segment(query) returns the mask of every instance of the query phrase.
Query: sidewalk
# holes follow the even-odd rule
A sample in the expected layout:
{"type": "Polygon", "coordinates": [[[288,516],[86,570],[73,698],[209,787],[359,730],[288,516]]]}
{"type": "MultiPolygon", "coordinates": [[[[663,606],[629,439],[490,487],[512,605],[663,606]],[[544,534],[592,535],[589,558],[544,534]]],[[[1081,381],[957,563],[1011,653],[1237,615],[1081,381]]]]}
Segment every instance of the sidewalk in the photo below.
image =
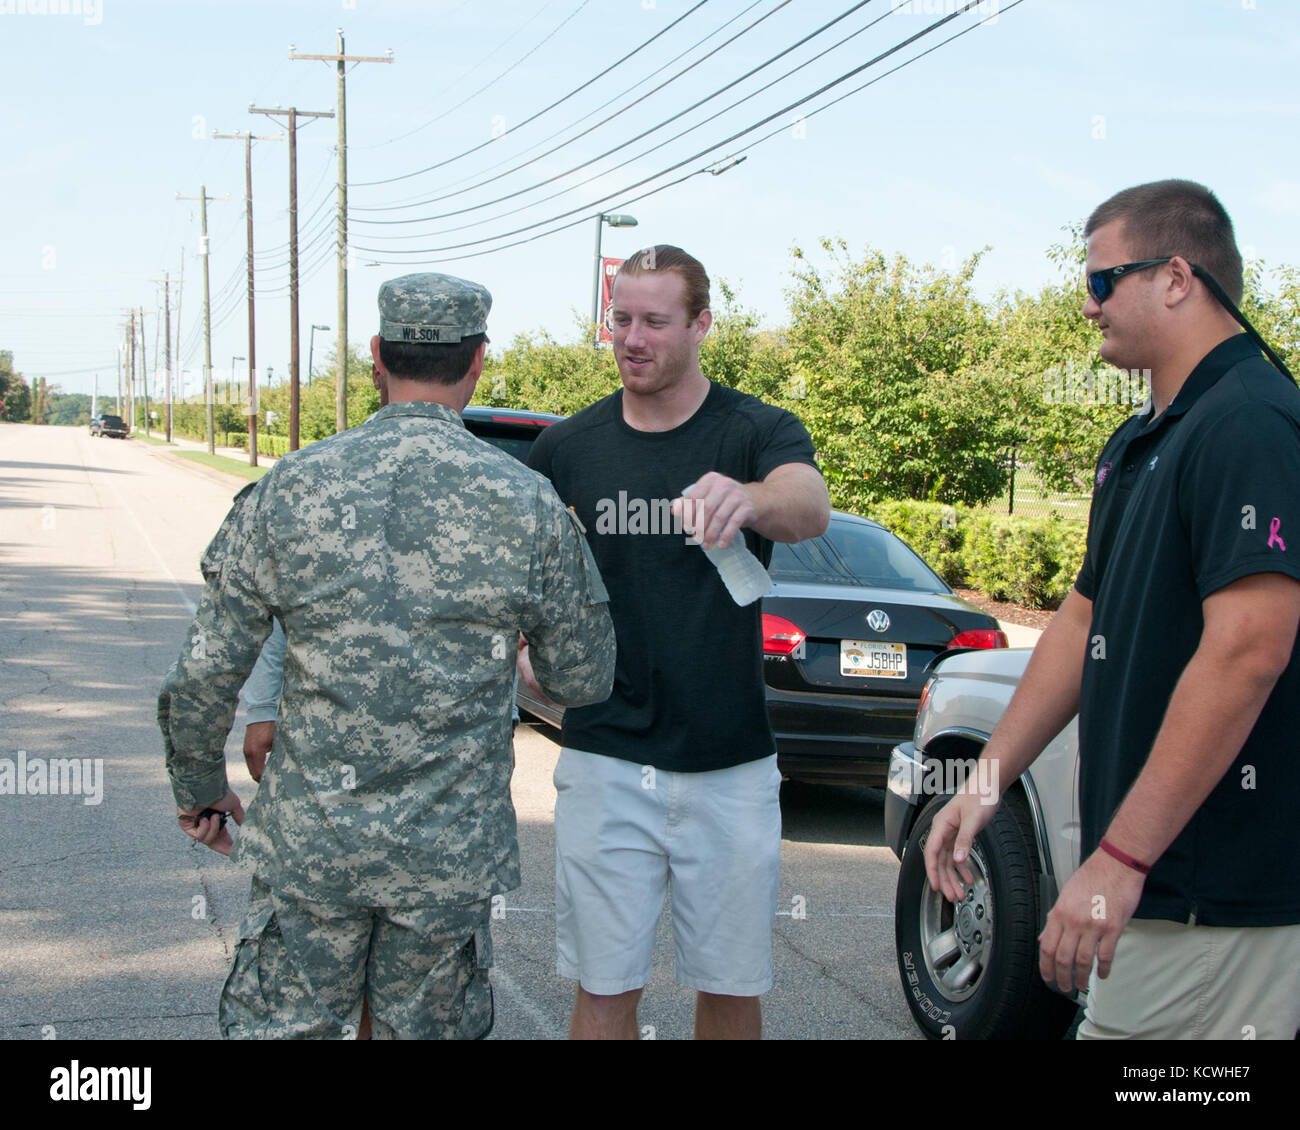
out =
{"type": "Polygon", "coordinates": [[[1007,636],[1010,648],[1033,648],[1042,634],[1041,630],[1014,624],[999,620],[999,626],[1007,636]]]}
{"type": "MultiPolygon", "coordinates": [[[[174,434],[172,442],[176,447],[188,450],[206,452],[208,447],[205,442],[174,434]]],[[[228,447],[217,444],[214,449],[214,453],[247,464],[249,457],[248,452],[240,448],[228,447]]],[[[277,461],[277,457],[258,453],[258,466],[273,466],[277,461]]],[[[162,439],[166,433],[161,429],[152,429],[151,436],[155,439],[162,439]]],[[[143,435],[143,432],[136,431],[132,434],[143,435]]]]}

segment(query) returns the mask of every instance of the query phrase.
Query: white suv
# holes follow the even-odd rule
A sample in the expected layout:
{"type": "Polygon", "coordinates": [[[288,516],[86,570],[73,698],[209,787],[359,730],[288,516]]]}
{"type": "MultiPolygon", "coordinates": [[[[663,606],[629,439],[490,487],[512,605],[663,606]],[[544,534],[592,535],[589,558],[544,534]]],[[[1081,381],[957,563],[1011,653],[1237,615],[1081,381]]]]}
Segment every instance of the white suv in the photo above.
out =
{"type": "Polygon", "coordinates": [[[1061,887],[1079,865],[1078,763],[1076,722],[1072,720],[1006,793],[991,823],[975,838],[969,862],[975,881],[956,905],[929,888],[922,856],[933,816],[973,766],[1011,698],[1032,653],[1029,648],[963,653],[938,662],[923,691],[913,740],[892,750],[885,815],[887,842],[901,861],[895,909],[897,959],[909,1006],[922,1031],[933,1039],[1061,1038],[1077,1015],[1079,993],[1067,999],[1039,976],[1037,937],[1061,887]]]}

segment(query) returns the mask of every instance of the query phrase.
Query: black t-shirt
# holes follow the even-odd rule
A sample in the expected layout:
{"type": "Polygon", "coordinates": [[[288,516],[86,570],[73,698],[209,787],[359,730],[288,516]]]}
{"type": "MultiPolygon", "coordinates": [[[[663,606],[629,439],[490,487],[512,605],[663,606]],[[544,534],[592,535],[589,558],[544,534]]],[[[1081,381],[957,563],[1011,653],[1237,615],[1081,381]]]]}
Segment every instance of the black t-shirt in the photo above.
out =
{"type": "MultiPolygon", "coordinates": [[[[1098,462],[1085,559],[1075,587],[1094,603],[1080,699],[1080,803],[1084,856],[1095,850],[1113,816],[1147,761],[1178,679],[1201,641],[1203,599],[1248,574],[1276,572],[1300,579],[1300,390],[1265,360],[1247,336],[1237,335],[1220,344],[1200,362],[1166,411],[1152,421],[1150,411],[1130,419],[1110,438],[1098,462]]],[[[1295,806],[1300,800],[1300,651],[1294,651],[1237,759],[1148,875],[1136,916],[1215,926],[1266,926],[1300,923],[1300,871],[1294,859],[1295,806]]]]}
{"type": "MultiPolygon", "coordinates": [[[[669,514],[669,502],[711,470],[743,482],[760,481],[777,466],[798,462],[816,467],[811,437],[793,414],[716,383],[692,418],[668,432],[643,432],[623,420],[621,390],[545,430],[532,447],[528,465],[550,478],[560,496],[586,526],[588,540],[608,590],[618,647],[614,689],[606,702],[565,711],[564,745],[672,771],[706,771],[726,768],[771,755],[775,747],[766,711],[762,672],[761,601],[741,609],[729,597],[712,563],[669,514]]],[[[772,543],[746,529],[746,545],[767,565],[772,543]]]]}

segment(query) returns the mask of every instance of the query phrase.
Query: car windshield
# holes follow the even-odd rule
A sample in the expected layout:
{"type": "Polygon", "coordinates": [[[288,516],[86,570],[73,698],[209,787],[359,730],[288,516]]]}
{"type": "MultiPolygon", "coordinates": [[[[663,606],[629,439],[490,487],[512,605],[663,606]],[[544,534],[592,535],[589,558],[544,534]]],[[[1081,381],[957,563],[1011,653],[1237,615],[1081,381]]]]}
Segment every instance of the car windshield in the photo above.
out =
{"type": "Polygon", "coordinates": [[[103,423],[116,424],[122,424],[123,422],[122,418],[114,415],[105,415],[101,418],[103,423]]]}
{"type": "Polygon", "coordinates": [[[886,530],[861,523],[833,520],[827,533],[820,537],[793,544],[776,543],[769,570],[773,578],[898,589],[912,592],[945,593],[950,591],[940,578],[905,544],[886,530]]]}

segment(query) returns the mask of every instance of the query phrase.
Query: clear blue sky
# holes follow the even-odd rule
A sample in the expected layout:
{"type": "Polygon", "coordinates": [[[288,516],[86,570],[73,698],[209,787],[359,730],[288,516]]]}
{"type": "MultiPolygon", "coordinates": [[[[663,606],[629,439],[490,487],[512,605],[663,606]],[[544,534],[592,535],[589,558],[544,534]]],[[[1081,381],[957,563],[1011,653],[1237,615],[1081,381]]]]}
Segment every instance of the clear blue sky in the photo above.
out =
{"type": "MultiPolygon", "coordinates": [[[[0,342],[28,378],[44,375],[70,392],[112,388],[125,308],[144,306],[151,368],[164,271],[184,272],[181,351],[193,391],[202,365],[197,204],[175,202],[176,193],[230,195],[209,205],[215,369],[246,353],[242,143],[208,139],[210,131],[278,133],[270,119],[247,113],[248,104],[334,110],[336,87],[332,66],[288,59],[288,50],[331,54],[341,25],[351,54],[394,54],[394,64],[358,64],[347,82],[352,226],[350,340],[363,344],[375,329],[378,283],[409,270],[438,269],[484,281],[496,298],[489,329],[495,345],[537,329],[569,341],[591,302],[594,219],[518,247],[452,260],[506,242],[501,233],[571,213],[524,236],[606,210],[635,214],[637,229],[605,229],[604,253],[619,256],[656,241],[684,245],[769,323],[782,322],[792,246],[814,249],[823,235],[941,265],[993,245],[977,276],[981,292],[1036,288],[1055,274],[1043,251],[1115,189],[1147,180],[1182,175],[1211,185],[1233,215],[1242,248],[1270,263],[1300,263],[1300,174],[1296,154],[1300,12],[1290,0],[990,0],[795,111],[776,113],[962,6],[949,0],[875,0],[768,68],[692,112],[686,109],[852,7],[854,0],[711,0],[638,54],[531,124],[524,122],[690,11],[688,0],[0,0],[0,52],[7,89],[0,133],[6,170],[0,224],[0,342]],[[762,23],[622,115],[551,154],[543,152],[634,100],[768,12],[762,23]],[[774,129],[742,165],[718,177],[699,175],[635,203],[632,197],[745,148],[774,129]],[[965,27],[976,29],[819,114],[811,111],[965,27]],[[876,19],[881,22],[760,94],[759,87],[876,19]],[[653,153],[642,152],[746,95],[744,103],[653,153]],[[466,250],[401,256],[398,251],[488,239],[466,250]],[[598,161],[600,155],[670,118],[671,126],[598,161]],[[771,124],[724,147],[721,140],[776,112],[771,124]],[[405,210],[363,211],[438,196],[443,201],[405,210]],[[366,187],[450,159],[432,173],[366,187]],[[359,220],[441,218],[384,227],[359,220]],[[708,148],[669,177],[655,174],[708,148]]],[[[287,144],[261,141],[254,149],[259,368],[288,372],[287,144]]],[[[303,374],[311,322],[336,325],[333,233],[336,124],[322,119],[299,129],[303,374]]],[[[316,334],[318,361],[335,336],[316,334]]]]}

